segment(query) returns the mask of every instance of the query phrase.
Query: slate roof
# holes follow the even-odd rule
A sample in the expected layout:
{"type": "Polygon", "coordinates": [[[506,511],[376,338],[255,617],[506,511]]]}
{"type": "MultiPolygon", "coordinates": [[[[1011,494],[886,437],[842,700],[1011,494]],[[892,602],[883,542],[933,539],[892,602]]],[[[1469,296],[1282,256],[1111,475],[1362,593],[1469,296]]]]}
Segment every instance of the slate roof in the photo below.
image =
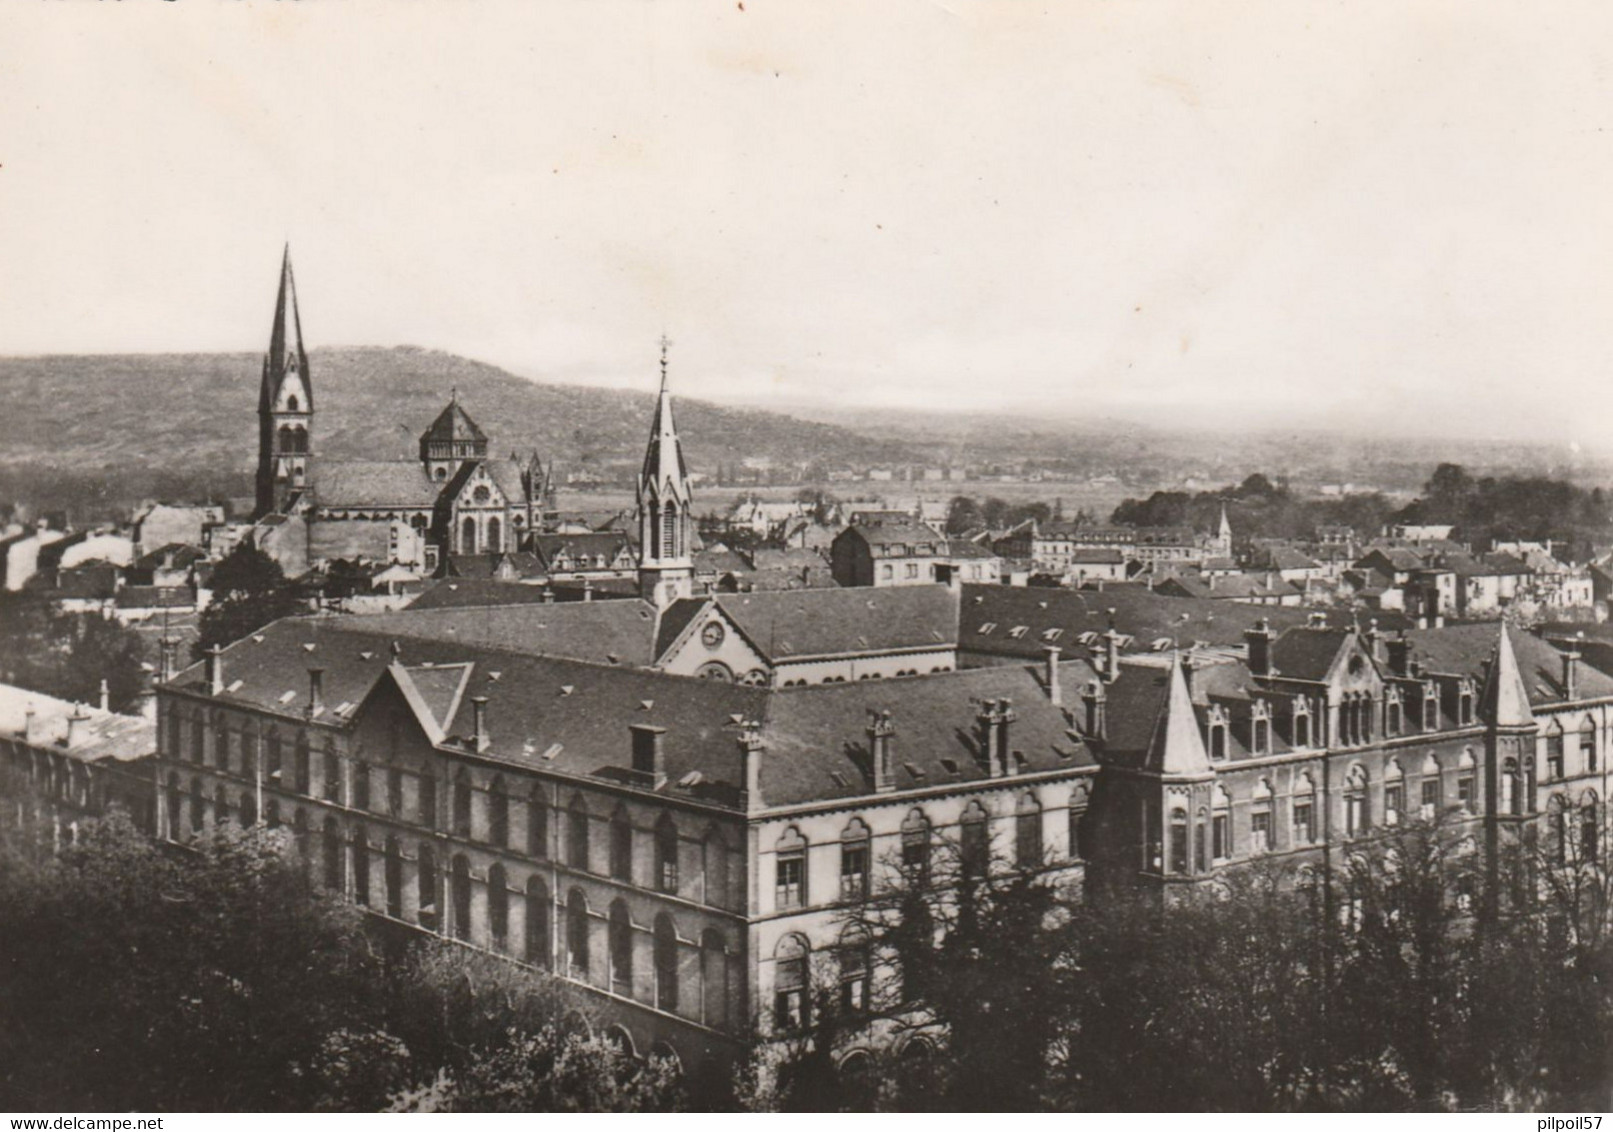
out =
{"type": "Polygon", "coordinates": [[[908,648],[947,648],[957,644],[958,595],[947,586],[925,585],[877,589],[869,587],[760,592],[716,595],[713,599],[767,660],[774,663],[804,657],[879,652],[908,648]]]}
{"type": "MultiPolygon", "coordinates": [[[[735,727],[742,719],[760,722],[762,743],[761,800],[771,806],[869,795],[865,730],[870,710],[890,710],[897,728],[894,741],[899,787],[988,780],[990,772],[979,762],[974,720],[982,699],[1012,698],[1019,719],[1011,725],[1009,745],[1023,774],[1096,765],[1049,698],[1036,668],[1015,666],[940,674],[920,680],[871,681],[778,691],[464,645],[451,640],[402,640],[398,668],[441,720],[447,743],[463,743],[473,730],[472,696],[487,696],[488,759],[573,775],[631,780],[631,723],[663,727],[668,793],[678,793],[680,781],[698,772],[695,794],[717,804],[736,805],[744,773],[735,727]],[[469,672],[427,673],[469,663],[469,672]]],[[[393,635],[362,629],[368,618],[285,619],[223,650],[224,693],[218,698],[301,720],[307,693],[306,667],[324,667],[325,722],[346,721],[390,673],[393,635]]],[[[1084,664],[1061,667],[1061,688],[1067,701],[1093,674],[1084,664]]],[[[182,671],[173,684],[197,691],[202,687],[203,665],[182,671]]]]}
{"type": "Polygon", "coordinates": [[[1305,627],[1293,627],[1283,632],[1272,644],[1271,657],[1274,675],[1282,678],[1315,681],[1325,680],[1328,672],[1351,634],[1349,630],[1338,628],[1316,629],[1305,627]]]}
{"type": "MultiPolygon", "coordinates": [[[[1257,606],[1225,601],[1172,597],[1137,585],[1111,584],[1101,590],[987,585],[963,585],[958,646],[965,652],[1028,660],[1040,658],[1049,630],[1059,630],[1054,642],[1068,650],[1077,648],[1076,640],[1083,632],[1102,632],[1108,627],[1107,609],[1114,608],[1116,629],[1143,642],[1172,637],[1184,645],[1197,641],[1216,646],[1242,646],[1244,631],[1263,618],[1277,630],[1306,623],[1312,611],[1297,607],[1257,606]],[[1015,637],[1011,631],[1020,626],[1026,630],[1015,637]]],[[[1381,628],[1392,629],[1411,624],[1402,614],[1376,613],[1381,628]]],[[[1350,610],[1330,609],[1324,612],[1331,625],[1349,625],[1354,619],[1350,610]]]]}
{"type": "Polygon", "coordinates": [[[912,552],[939,556],[947,553],[947,540],[932,528],[914,519],[904,518],[883,519],[871,523],[858,521],[839,537],[854,535],[861,538],[874,550],[906,552],[909,547],[914,548],[912,552]]]}
{"type": "Polygon", "coordinates": [[[536,604],[546,601],[544,586],[482,578],[457,578],[437,582],[425,590],[408,606],[409,610],[536,604]]]}
{"type": "Polygon", "coordinates": [[[28,689],[0,683],[0,734],[21,737],[30,708],[34,711],[30,742],[34,746],[51,748],[77,761],[94,762],[104,760],[129,761],[153,754],[156,748],[156,725],[143,717],[104,712],[95,707],[80,705],[28,689]],[[60,746],[68,731],[67,718],[76,711],[82,718],[74,727],[74,744],[70,747],[60,746]]]}
{"type": "Polygon", "coordinates": [[[487,607],[419,607],[418,602],[405,610],[355,615],[340,620],[356,630],[493,647],[537,655],[561,656],[604,664],[646,666],[653,664],[656,618],[653,604],[635,599],[487,607]]]}
{"type": "Polygon", "coordinates": [[[486,434],[474,423],[455,396],[439,414],[422,436],[423,441],[486,441],[486,434]]]}
{"type": "MultiPolygon", "coordinates": [[[[1467,675],[1482,683],[1487,660],[1495,653],[1499,632],[1497,622],[1476,622],[1423,630],[1411,630],[1405,634],[1413,643],[1413,656],[1428,672],[1467,675]]],[[[1528,633],[1513,631],[1508,636],[1531,707],[1538,708],[1563,703],[1562,652],[1547,641],[1528,633]]],[[[1578,700],[1613,697],[1613,676],[1583,660],[1578,667],[1578,700]]]]}
{"type": "Polygon", "coordinates": [[[631,548],[627,537],[622,532],[598,532],[587,534],[535,534],[530,540],[532,549],[541,559],[546,569],[553,569],[552,562],[563,553],[573,558],[586,558],[591,560],[597,556],[604,556],[608,565],[631,548]]]}
{"type": "Polygon", "coordinates": [[[403,507],[431,509],[438,500],[440,486],[430,481],[420,463],[413,461],[336,461],[320,459],[310,462],[309,470],[315,498],[322,508],[403,507]]]}

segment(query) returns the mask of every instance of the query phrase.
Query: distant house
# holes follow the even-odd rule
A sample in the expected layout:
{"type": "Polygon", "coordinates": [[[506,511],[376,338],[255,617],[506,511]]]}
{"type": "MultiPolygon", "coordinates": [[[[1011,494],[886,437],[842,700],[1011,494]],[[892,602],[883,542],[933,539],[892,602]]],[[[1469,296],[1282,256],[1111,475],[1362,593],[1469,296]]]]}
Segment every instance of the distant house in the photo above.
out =
{"type": "Polygon", "coordinates": [[[949,540],[931,527],[907,517],[875,520],[858,519],[836,538],[830,552],[834,580],[841,586],[869,586],[882,587],[972,581],[995,583],[1001,578],[1001,558],[993,550],[965,540],[949,540]]]}

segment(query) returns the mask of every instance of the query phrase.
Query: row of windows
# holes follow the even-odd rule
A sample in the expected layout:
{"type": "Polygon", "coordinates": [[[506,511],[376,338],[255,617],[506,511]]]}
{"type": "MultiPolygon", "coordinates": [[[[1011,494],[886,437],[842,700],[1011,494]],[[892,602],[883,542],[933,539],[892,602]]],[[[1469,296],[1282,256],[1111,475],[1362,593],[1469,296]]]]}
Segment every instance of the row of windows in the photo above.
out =
{"type": "MultiPolygon", "coordinates": [[[[522,886],[512,886],[509,872],[498,862],[487,872],[485,924],[473,911],[473,885],[468,857],[457,853],[451,858],[446,876],[440,875],[436,849],[429,841],[416,846],[413,893],[406,892],[404,855],[401,840],[389,835],[380,851],[379,876],[374,867],[375,848],[361,825],[347,839],[334,816],[327,818],[317,840],[321,882],[328,889],[345,892],[351,867],[351,896],[356,903],[400,920],[409,919],[405,895],[413,895],[413,920],[421,927],[514,956],[544,968],[553,965],[549,889],[543,877],[532,873],[522,886]],[[512,910],[518,903],[523,914],[520,940],[511,939],[512,910]],[[438,906],[441,897],[447,900],[446,920],[438,906]]],[[[636,992],[634,935],[643,929],[633,926],[625,900],[613,900],[606,919],[605,967],[601,971],[594,962],[592,919],[585,894],[574,886],[564,903],[563,974],[627,997],[646,998],[636,992]]],[[[184,825],[193,833],[234,819],[244,827],[258,823],[252,794],[243,794],[233,812],[222,783],[210,806],[202,794],[200,779],[192,779],[189,799],[181,792],[177,775],[170,775],[165,796],[170,836],[177,839],[184,825]]],[[[696,1019],[715,1026],[729,1025],[730,967],[726,940],[721,930],[707,929],[700,939],[700,984],[694,1001],[696,1019]]],[[[668,1012],[679,1009],[679,938],[673,916],[662,911],[654,919],[649,1004],[668,1012]]],[[[315,843],[305,810],[296,809],[292,824],[294,842],[304,859],[313,863],[315,843]]],[[[264,825],[271,829],[283,826],[277,798],[265,803],[264,825]]]]}
{"type": "MultiPolygon", "coordinates": [[[[1231,797],[1222,786],[1215,786],[1210,809],[1199,808],[1197,824],[1191,821],[1186,804],[1173,804],[1168,821],[1168,871],[1179,874],[1205,869],[1210,862],[1226,861],[1239,854],[1231,818],[1231,797]]],[[[1367,772],[1358,764],[1348,770],[1341,794],[1344,836],[1362,837],[1374,824],[1367,772]]],[[[1269,778],[1258,781],[1250,803],[1248,853],[1262,853],[1278,849],[1274,794],[1269,778]]],[[[1291,847],[1299,848],[1317,842],[1317,789],[1309,774],[1301,775],[1289,800],[1291,847]]],[[[1408,820],[1405,776],[1397,760],[1391,760],[1386,769],[1383,788],[1381,822],[1389,828],[1408,820]]],[[[1425,759],[1418,784],[1417,817],[1431,821],[1445,805],[1439,762],[1431,755],[1425,759]]],[[[1478,785],[1476,768],[1470,753],[1464,753],[1458,768],[1455,804],[1466,814],[1475,810],[1478,785]]],[[[1503,781],[1503,799],[1511,797],[1503,781]]]]}
{"type": "MultiPolygon", "coordinates": [[[[778,910],[800,909],[818,902],[858,903],[867,899],[871,893],[872,833],[862,818],[852,817],[838,839],[839,865],[837,890],[826,900],[809,892],[808,842],[797,826],[788,826],[776,844],[774,856],[774,903],[778,910]]],[[[900,828],[900,869],[908,883],[929,884],[934,860],[934,835],[932,825],[921,809],[910,810],[900,828]]],[[[1014,866],[1023,870],[1043,867],[1045,852],[1043,809],[1034,792],[1027,791],[1018,799],[1013,817],[1014,866]]],[[[972,800],[959,818],[958,866],[964,877],[983,875],[990,866],[990,815],[979,800],[972,800]]],[[[1071,856],[1075,857],[1080,811],[1071,809],[1071,856]]]]}

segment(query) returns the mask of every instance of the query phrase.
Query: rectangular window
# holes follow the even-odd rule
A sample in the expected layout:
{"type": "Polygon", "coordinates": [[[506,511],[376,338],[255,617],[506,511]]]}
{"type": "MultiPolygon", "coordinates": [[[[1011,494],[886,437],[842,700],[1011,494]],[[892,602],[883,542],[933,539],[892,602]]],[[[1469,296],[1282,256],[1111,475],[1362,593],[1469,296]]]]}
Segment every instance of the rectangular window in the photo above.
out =
{"type": "Polygon", "coordinates": [[[435,780],[428,772],[420,776],[418,783],[418,798],[419,820],[421,824],[429,828],[435,828],[437,807],[435,780]]]}
{"type": "Polygon", "coordinates": [[[1227,860],[1231,855],[1231,843],[1230,816],[1226,813],[1217,813],[1213,819],[1213,855],[1216,860],[1227,860]]]}
{"type": "Polygon", "coordinates": [[[778,855],[776,862],[776,905],[781,909],[798,908],[804,906],[805,892],[804,854],[797,851],[778,855]]]}
{"type": "Polygon", "coordinates": [[[1597,767],[1597,757],[1594,730],[1588,729],[1580,731],[1580,749],[1582,760],[1582,765],[1585,771],[1595,771],[1597,767]]]}
{"type": "Polygon", "coordinates": [[[1174,814],[1170,826],[1170,872],[1184,875],[1190,872],[1188,823],[1185,814],[1174,814]]]}
{"type": "Polygon", "coordinates": [[[841,851],[841,900],[846,901],[861,901],[867,898],[868,884],[868,864],[869,848],[866,842],[843,845],[841,851]]]}
{"type": "Polygon", "coordinates": [[[1424,820],[1431,820],[1436,816],[1440,803],[1440,782],[1438,778],[1431,775],[1425,777],[1421,783],[1421,812],[1424,820]]]}
{"type": "Polygon", "coordinates": [[[327,800],[337,803],[341,803],[341,775],[340,758],[334,750],[326,749],[324,756],[324,795],[327,800]]]}
{"type": "Polygon", "coordinates": [[[401,817],[403,813],[403,775],[401,769],[392,766],[387,772],[387,799],[388,813],[393,816],[401,817]]]}
{"type": "Polygon", "coordinates": [[[1563,736],[1559,733],[1547,735],[1546,742],[1547,776],[1552,779],[1560,779],[1564,777],[1564,745],[1563,736]]]}
{"type": "Polygon", "coordinates": [[[1475,798],[1475,777],[1471,773],[1460,776],[1457,785],[1458,791],[1458,802],[1464,811],[1471,813],[1473,809],[1475,798]]]}
{"type": "Polygon", "coordinates": [[[1295,801],[1293,808],[1294,837],[1297,844],[1311,844],[1314,840],[1313,803],[1307,799],[1302,801],[1295,801]]]}
{"type": "Polygon", "coordinates": [[[1404,794],[1403,787],[1399,782],[1385,785],[1384,797],[1385,823],[1392,826],[1399,823],[1404,803],[1404,794]]]}
{"type": "Polygon", "coordinates": [[[1272,847],[1271,830],[1271,813],[1265,809],[1251,813],[1251,849],[1256,852],[1262,852],[1269,851],[1272,847]]]}
{"type": "Polygon", "coordinates": [[[360,762],[354,762],[352,770],[353,774],[353,799],[351,804],[353,808],[366,811],[370,809],[370,769],[367,764],[360,762]]]}
{"type": "Polygon", "coordinates": [[[918,563],[907,563],[905,566],[905,577],[912,579],[919,577],[918,563]]]}

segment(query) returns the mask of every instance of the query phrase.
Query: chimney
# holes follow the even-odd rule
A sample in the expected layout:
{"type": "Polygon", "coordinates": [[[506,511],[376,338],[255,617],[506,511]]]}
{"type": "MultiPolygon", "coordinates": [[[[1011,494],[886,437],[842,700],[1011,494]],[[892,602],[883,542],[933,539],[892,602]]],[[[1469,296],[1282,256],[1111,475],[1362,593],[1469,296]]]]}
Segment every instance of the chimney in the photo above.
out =
{"type": "Polygon", "coordinates": [[[1308,627],[1315,629],[1323,629],[1327,628],[1327,616],[1325,612],[1319,610],[1310,612],[1308,618],[1308,627]]]}
{"type": "Polygon", "coordinates": [[[1010,743],[1010,724],[1017,719],[1017,714],[1013,711],[1011,698],[1005,697],[998,704],[994,722],[997,728],[997,754],[1001,766],[993,772],[993,776],[1017,774],[1018,769],[1010,743]]]}
{"type": "Polygon", "coordinates": [[[892,744],[895,729],[890,710],[871,712],[872,718],[866,733],[869,737],[872,767],[872,776],[876,793],[887,793],[895,790],[892,744]]]}
{"type": "Polygon", "coordinates": [[[62,741],[62,747],[70,748],[74,745],[75,739],[80,738],[79,729],[90,718],[81,705],[76,704],[66,720],[66,732],[62,741]]]}
{"type": "Polygon", "coordinates": [[[666,774],[663,738],[666,731],[663,727],[646,724],[632,724],[630,728],[632,739],[632,767],[635,772],[650,779],[655,790],[665,786],[666,774]]]}
{"type": "Polygon", "coordinates": [[[159,681],[165,683],[171,681],[178,672],[178,657],[177,652],[179,640],[166,634],[159,641],[160,656],[159,667],[159,681]]]}
{"type": "Polygon", "coordinates": [[[469,741],[471,748],[478,753],[484,752],[490,747],[490,736],[487,725],[487,696],[471,696],[473,710],[472,731],[469,741]]]}
{"type": "Polygon", "coordinates": [[[593,599],[593,586],[590,579],[585,578],[583,584],[583,602],[591,602],[593,599]]]}
{"type": "Polygon", "coordinates": [[[308,667],[309,683],[309,695],[306,710],[307,716],[311,718],[323,711],[323,679],[324,669],[320,667],[308,667]]]}
{"type": "Polygon", "coordinates": [[[1246,648],[1248,654],[1247,665],[1252,674],[1258,676],[1269,676],[1273,674],[1270,652],[1273,635],[1270,630],[1269,623],[1264,617],[1256,621],[1255,625],[1244,633],[1246,648]]]}
{"type": "Polygon", "coordinates": [[[1046,672],[1049,700],[1054,707],[1061,707],[1062,699],[1058,668],[1061,654],[1060,646],[1051,644],[1043,647],[1046,655],[1046,672]]]}
{"type": "Polygon", "coordinates": [[[224,689],[222,654],[223,650],[220,646],[215,644],[207,650],[206,670],[209,693],[214,696],[220,696],[224,689]]]}
{"type": "Polygon", "coordinates": [[[760,803],[760,767],[762,742],[759,724],[753,721],[746,721],[740,724],[739,744],[744,765],[744,789],[741,800],[741,808],[747,810],[760,803]]]}
{"type": "Polygon", "coordinates": [[[1387,641],[1388,666],[1392,675],[1408,679],[1413,675],[1411,669],[1411,659],[1412,643],[1402,635],[1387,641]]]}
{"type": "Polygon", "coordinates": [[[1571,648],[1562,653],[1562,679],[1564,699],[1571,701],[1578,698],[1578,663],[1581,657],[1580,653],[1571,648]]]}
{"type": "Polygon", "coordinates": [[[1085,733],[1088,738],[1102,741],[1106,739],[1106,695],[1102,682],[1090,680],[1083,691],[1082,698],[1085,709],[1085,733]]]}
{"type": "Polygon", "coordinates": [[[1104,636],[1105,642],[1105,654],[1104,677],[1106,681],[1111,683],[1119,677],[1119,642],[1120,636],[1116,630],[1114,622],[1116,610],[1111,606],[1107,611],[1109,624],[1104,636]]]}
{"type": "Polygon", "coordinates": [[[553,604],[555,600],[555,593],[551,586],[546,584],[541,592],[542,600],[543,604],[553,604]]]}
{"type": "Polygon", "coordinates": [[[34,704],[30,702],[26,707],[24,715],[24,723],[22,737],[25,744],[31,744],[34,738],[34,723],[36,712],[34,704]]]}
{"type": "Polygon", "coordinates": [[[997,750],[998,734],[996,726],[997,703],[993,700],[985,700],[982,704],[976,718],[982,745],[982,755],[990,777],[999,777],[997,750]]]}
{"type": "Polygon", "coordinates": [[[99,708],[101,712],[106,713],[110,712],[110,693],[108,681],[104,678],[100,680],[98,689],[99,697],[99,708]]]}

